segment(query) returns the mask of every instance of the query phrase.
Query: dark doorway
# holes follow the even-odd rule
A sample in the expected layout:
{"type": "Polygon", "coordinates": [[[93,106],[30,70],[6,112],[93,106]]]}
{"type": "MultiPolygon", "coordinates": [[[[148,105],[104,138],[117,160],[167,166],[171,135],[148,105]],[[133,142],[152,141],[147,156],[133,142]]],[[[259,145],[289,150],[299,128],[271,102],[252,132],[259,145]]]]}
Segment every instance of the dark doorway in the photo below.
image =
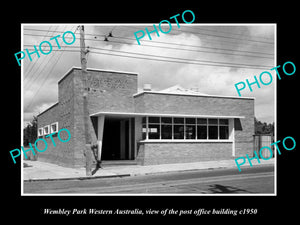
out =
{"type": "Polygon", "coordinates": [[[105,118],[103,135],[102,152],[101,159],[104,160],[129,160],[130,158],[131,143],[130,138],[133,136],[130,132],[130,128],[131,124],[129,118],[121,118],[107,117],[109,118],[105,118]]]}
{"type": "Polygon", "coordinates": [[[101,155],[102,160],[111,160],[120,159],[120,120],[112,119],[105,119],[104,126],[103,138],[102,149],[102,157],[101,155]]]}

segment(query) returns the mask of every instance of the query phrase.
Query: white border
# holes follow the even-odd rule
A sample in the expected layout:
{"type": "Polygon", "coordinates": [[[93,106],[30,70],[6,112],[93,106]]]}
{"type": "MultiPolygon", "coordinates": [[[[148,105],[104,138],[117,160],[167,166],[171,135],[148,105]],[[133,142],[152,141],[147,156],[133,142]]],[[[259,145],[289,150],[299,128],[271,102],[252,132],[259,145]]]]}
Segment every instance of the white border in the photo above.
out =
{"type": "Polygon", "coordinates": [[[50,126],[50,133],[58,133],[58,129],[59,131],[58,126],[58,122],[53,122],[55,123],[51,123],[50,126]],[[56,125],[56,131],[53,131],[52,126],[52,125],[56,125]]]}
{"type": "Polygon", "coordinates": [[[43,128],[43,134],[46,135],[50,134],[50,125],[45,125],[43,128]],[[48,132],[45,131],[46,128],[48,128],[48,132]]]}
{"type": "MultiPolygon", "coordinates": [[[[21,196],[277,196],[277,154],[275,150],[275,151],[274,186],[274,193],[244,194],[144,194],[82,194],[30,194],[24,193],[23,178],[23,157],[21,157],[21,196]]],[[[274,30],[274,66],[276,66],[277,58],[277,23],[225,23],[227,24],[219,23],[196,23],[192,24],[180,24],[183,26],[258,26],[273,25],[275,29],[274,30]]],[[[24,91],[23,84],[24,75],[23,77],[24,70],[23,67],[23,61],[21,61],[21,124],[21,147],[23,144],[23,137],[24,117],[23,113],[24,108],[23,91],[24,91]]],[[[23,52],[23,35],[24,25],[40,26],[59,25],[78,25],[78,23],[47,23],[43,24],[33,23],[21,23],[21,46],[20,48],[23,52]]],[[[128,24],[110,23],[101,24],[95,23],[86,23],[82,25],[101,26],[123,26],[121,25],[130,26],[153,25],[154,23],[151,24],[147,23],[132,23],[128,24]]],[[[274,128],[275,132],[274,137],[274,141],[277,141],[277,95],[276,97],[277,89],[277,79],[275,79],[275,84],[274,93],[275,97],[274,102],[274,120],[275,126],[274,128]]]]}

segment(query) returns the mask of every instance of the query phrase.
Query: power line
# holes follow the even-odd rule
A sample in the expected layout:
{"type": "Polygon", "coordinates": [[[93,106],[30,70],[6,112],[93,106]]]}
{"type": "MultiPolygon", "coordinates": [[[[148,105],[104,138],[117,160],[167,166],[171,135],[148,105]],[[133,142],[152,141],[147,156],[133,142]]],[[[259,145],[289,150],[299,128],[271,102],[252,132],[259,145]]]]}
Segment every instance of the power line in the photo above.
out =
{"type": "MultiPolygon", "coordinates": [[[[184,33],[198,34],[213,37],[223,38],[228,39],[232,39],[232,41],[240,40],[244,41],[255,42],[266,44],[274,45],[275,44],[271,41],[266,41],[250,39],[244,38],[232,37],[221,35],[205,33],[201,32],[191,31],[184,30],[180,28],[176,30],[177,32],[181,33],[185,32],[184,33]]],[[[168,34],[177,35],[178,33],[176,34],[172,33],[168,33],[168,34]]],[[[131,27],[129,27],[133,29],[135,28],[131,27]]],[[[119,28],[122,29],[122,27],[119,28]]],[[[201,29],[203,28],[198,28],[201,29]]],[[[140,29],[139,27],[138,29],[140,29]]],[[[144,29],[143,27],[142,29],[144,29]]],[[[225,41],[224,39],[223,41],[225,41]]]]}
{"type": "MultiPolygon", "coordinates": [[[[37,71],[38,72],[40,67],[45,63],[47,63],[44,65],[47,65],[52,58],[56,56],[56,52],[55,51],[54,56],[52,53],[51,57],[41,57],[43,58],[39,60],[41,60],[34,73],[30,74],[29,72],[24,74],[27,74],[27,76],[26,78],[25,76],[25,81],[27,77],[28,78],[30,78],[30,79],[27,84],[31,85],[30,84],[32,79],[34,79],[34,82],[38,77],[37,71]]],[[[53,37],[54,32],[58,32],[56,31],[59,26],[58,25],[55,29],[55,31],[50,31],[53,32],[51,36],[49,35],[45,35],[45,37],[48,36],[53,37]]],[[[45,51],[48,47],[49,46],[43,46],[45,51]]],[[[36,60],[35,59],[34,64],[36,64],[38,60],[36,60]]],[[[43,67],[41,71],[44,71],[45,70],[45,66],[44,69],[43,67]]],[[[31,51],[36,51],[34,50],[28,49],[31,51]]],[[[29,45],[25,45],[23,46],[27,46],[29,45]]],[[[66,26],[65,24],[64,29],[66,26]]],[[[35,45],[30,45],[33,46],[35,45]]]]}
{"type": "MultiPolygon", "coordinates": [[[[143,59],[157,61],[166,62],[179,63],[188,64],[203,65],[208,66],[227,67],[239,68],[256,69],[264,69],[268,68],[260,65],[256,66],[252,65],[244,66],[237,64],[230,64],[232,65],[226,64],[216,63],[212,61],[210,62],[212,63],[203,63],[195,61],[196,62],[190,61],[185,61],[171,60],[165,59],[161,57],[160,59],[154,58],[144,57],[140,57],[128,55],[124,55],[111,53],[100,52],[94,51],[90,51],[91,53],[103,55],[109,55],[122,57],[139,59],[143,59]]],[[[161,56],[157,56],[155,57],[159,57],[161,56]]],[[[170,56],[169,58],[171,58],[170,56]]]]}
{"type": "MultiPolygon", "coordinates": [[[[263,56],[259,55],[253,55],[243,54],[223,52],[216,52],[203,50],[197,49],[189,49],[183,48],[171,47],[163,46],[147,45],[143,45],[143,46],[156,48],[160,48],[174,50],[186,51],[195,52],[200,52],[212,54],[217,54],[228,55],[239,56],[250,57],[259,58],[274,59],[274,57],[263,56]]],[[[125,42],[110,41],[108,42],[111,42],[119,44],[130,44],[125,42]]],[[[31,45],[27,44],[23,46],[27,46],[32,47],[35,45],[31,45]]],[[[80,47],[78,46],[71,46],[67,48],[74,47],[80,47]]],[[[52,49],[52,51],[56,51],[58,50],[52,49]]],[[[29,50],[31,50],[30,48],[29,50]]]]}
{"type": "MultiPolygon", "coordinates": [[[[64,51],[61,51],[61,53],[58,57],[57,59],[48,73],[44,78],[44,79],[36,92],[32,98],[30,102],[25,109],[25,112],[29,107],[30,105],[31,107],[31,103],[32,104],[35,97],[39,92],[45,83],[49,76],[53,70],[55,66],[63,54],[64,51]]],[[[77,28],[76,28],[73,33],[75,33],[77,30],[77,28]]],[[[62,48],[61,50],[63,50],[62,48]]]]}
{"type": "Polygon", "coordinates": [[[171,57],[158,55],[149,54],[141,53],[132,52],[117,50],[109,49],[111,50],[100,48],[94,47],[90,47],[93,49],[109,51],[121,53],[132,54],[144,56],[156,57],[169,59],[176,60],[183,60],[199,62],[203,62],[208,63],[206,62],[213,63],[217,63],[227,65],[234,65],[245,66],[249,66],[258,67],[262,65],[256,65],[244,64],[232,63],[217,61],[205,60],[187,59],[179,58],[175,57],[171,57]]]}
{"type": "MultiPolygon", "coordinates": [[[[28,70],[24,72],[26,73],[24,74],[30,74],[30,73],[34,67],[37,61],[33,62],[35,63],[32,63],[29,72],[28,70]]],[[[42,40],[43,41],[44,41],[46,37],[48,34],[48,33],[52,32],[56,32],[55,31],[51,31],[51,29],[50,31],[51,25],[48,30],[47,31],[47,32],[44,36],[42,40]]],[[[58,27],[55,28],[55,29],[56,30],[58,27]]],[[[26,76],[25,79],[26,81],[26,76]]]]}
{"type": "MultiPolygon", "coordinates": [[[[222,30],[223,31],[217,30],[219,31],[208,29],[206,29],[206,26],[202,26],[200,27],[199,28],[199,29],[211,32],[215,32],[220,33],[228,34],[237,36],[246,37],[245,35],[231,32],[227,32],[222,30]]],[[[268,40],[272,41],[273,39],[272,38],[268,38],[256,36],[251,35],[251,37],[256,38],[267,40],[268,40]]],[[[188,27],[189,28],[187,29],[191,29],[194,27],[192,26],[193,27],[188,27]]],[[[215,27],[219,27],[221,26],[217,26],[215,27]]],[[[188,28],[186,27],[184,27],[184,28],[188,28]]],[[[183,31],[185,31],[184,29],[183,31]]],[[[193,29],[192,31],[194,31],[193,29]]]]}
{"type": "MultiPolygon", "coordinates": [[[[257,54],[262,54],[269,55],[273,56],[275,54],[270,53],[254,51],[238,50],[237,48],[236,50],[224,48],[211,47],[205,46],[201,46],[193,45],[183,44],[168,42],[157,41],[149,40],[141,40],[142,44],[144,42],[157,43],[161,44],[170,45],[180,46],[189,47],[200,48],[217,50],[228,51],[240,52],[244,53],[257,54]]],[[[124,39],[131,40],[135,40],[137,39],[127,37],[119,36],[115,36],[115,35],[109,38],[124,39]]],[[[111,40],[108,42],[111,42],[123,44],[138,45],[137,43],[131,43],[112,41],[111,40]]],[[[143,46],[147,46],[156,47],[158,48],[163,46],[161,46],[145,44],[140,45],[143,46]]],[[[95,41],[105,41],[103,40],[87,38],[86,39],[86,40],[95,41]]],[[[25,34],[24,35],[37,36],[41,36],[43,35],[35,34],[25,34]]],[[[96,36],[104,36],[106,35],[95,34],[91,34],[89,35],[96,36]]],[[[168,46],[163,47],[166,48],[170,46],[168,46]]]]}

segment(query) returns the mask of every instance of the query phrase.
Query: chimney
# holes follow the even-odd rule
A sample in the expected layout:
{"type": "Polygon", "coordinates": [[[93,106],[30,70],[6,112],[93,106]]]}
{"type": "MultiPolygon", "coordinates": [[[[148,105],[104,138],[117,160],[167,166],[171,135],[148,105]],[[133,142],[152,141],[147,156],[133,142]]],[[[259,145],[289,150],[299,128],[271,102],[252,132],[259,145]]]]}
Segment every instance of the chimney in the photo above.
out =
{"type": "Polygon", "coordinates": [[[143,89],[145,91],[151,91],[151,84],[144,84],[143,89]]]}

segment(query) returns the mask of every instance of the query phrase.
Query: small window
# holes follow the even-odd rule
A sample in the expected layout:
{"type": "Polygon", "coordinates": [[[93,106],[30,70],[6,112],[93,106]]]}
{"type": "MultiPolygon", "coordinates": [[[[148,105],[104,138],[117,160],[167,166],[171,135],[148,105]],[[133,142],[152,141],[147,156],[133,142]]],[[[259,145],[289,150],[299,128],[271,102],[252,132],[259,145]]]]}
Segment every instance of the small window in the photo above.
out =
{"type": "Polygon", "coordinates": [[[218,139],[218,126],[209,126],[208,129],[209,129],[208,134],[209,139],[218,139]]]}
{"type": "Polygon", "coordinates": [[[218,127],[220,128],[220,139],[229,139],[229,127],[227,126],[222,126],[218,127]]]}
{"type": "Polygon", "coordinates": [[[161,133],[161,138],[164,139],[172,139],[172,125],[161,125],[161,130],[162,128],[161,133]]]}
{"type": "Polygon", "coordinates": [[[39,128],[38,131],[38,136],[43,136],[44,132],[43,133],[43,128],[39,128]]]}
{"type": "Polygon", "coordinates": [[[160,137],[160,125],[158,124],[159,125],[153,124],[149,124],[149,130],[148,128],[149,133],[148,136],[149,134],[149,139],[159,139],[160,137]]]}
{"type": "Polygon", "coordinates": [[[44,125],[44,135],[46,135],[50,134],[50,125],[46,125],[45,127],[44,125]]]}
{"type": "Polygon", "coordinates": [[[207,139],[207,126],[197,126],[197,139],[207,139]]]}
{"type": "Polygon", "coordinates": [[[184,139],[184,125],[174,125],[174,139],[184,139]]]}
{"type": "Polygon", "coordinates": [[[219,119],[219,138],[222,139],[229,139],[229,120],[227,119],[219,119]]]}
{"type": "Polygon", "coordinates": [[[209,126],[210,125],[218,125],[218,119],[208,119],[209,126]]]}
{"type": "Polygon", "coordinates": [[[161,119],[161,123],[164,124],[172,124],[172,117],[162,117],[161,119]]]}
{"type": "Polygon", "coordinates": [[[57,133],[58,131],[58,122],[54,122],[56,123],[52,123],[50,127],[51,129],[51,133],[57,133]]]}
{"type": "Polygon", "coordinates": [[[149,123],[160,123],[160,117],[149,117],[148,120],[149,118],[149,123]]]}
{"type": "Polygon", "coordinates": [[[184,124],[184,118],[174,118],[174,123],[177,124],[184,124]]]}
{"type": "Polygon", "coordinates": [[[207,125],[207,119],[205,118],[198,118],[197,120],[197,124],[200,125],[207,125]]]}
{"type": "Polygon", "coordinates": [[[186,128],[185,132],[186,138],[187,139],[195,139],[196,135],[196,126],[194,125],[186,125],[185,129],[186,128]]]}
{"type": "Polygon", "coordinates": [[[186,124],[195,124],[196,123],[196,119],[194,118],[186,118],[185,121],[186,119],[186,124]]]}
{"type": "Polygon", "coordinates": [[[228,125],[229,124],[228,119],[219,119],[219,125],[228,125]]]}

